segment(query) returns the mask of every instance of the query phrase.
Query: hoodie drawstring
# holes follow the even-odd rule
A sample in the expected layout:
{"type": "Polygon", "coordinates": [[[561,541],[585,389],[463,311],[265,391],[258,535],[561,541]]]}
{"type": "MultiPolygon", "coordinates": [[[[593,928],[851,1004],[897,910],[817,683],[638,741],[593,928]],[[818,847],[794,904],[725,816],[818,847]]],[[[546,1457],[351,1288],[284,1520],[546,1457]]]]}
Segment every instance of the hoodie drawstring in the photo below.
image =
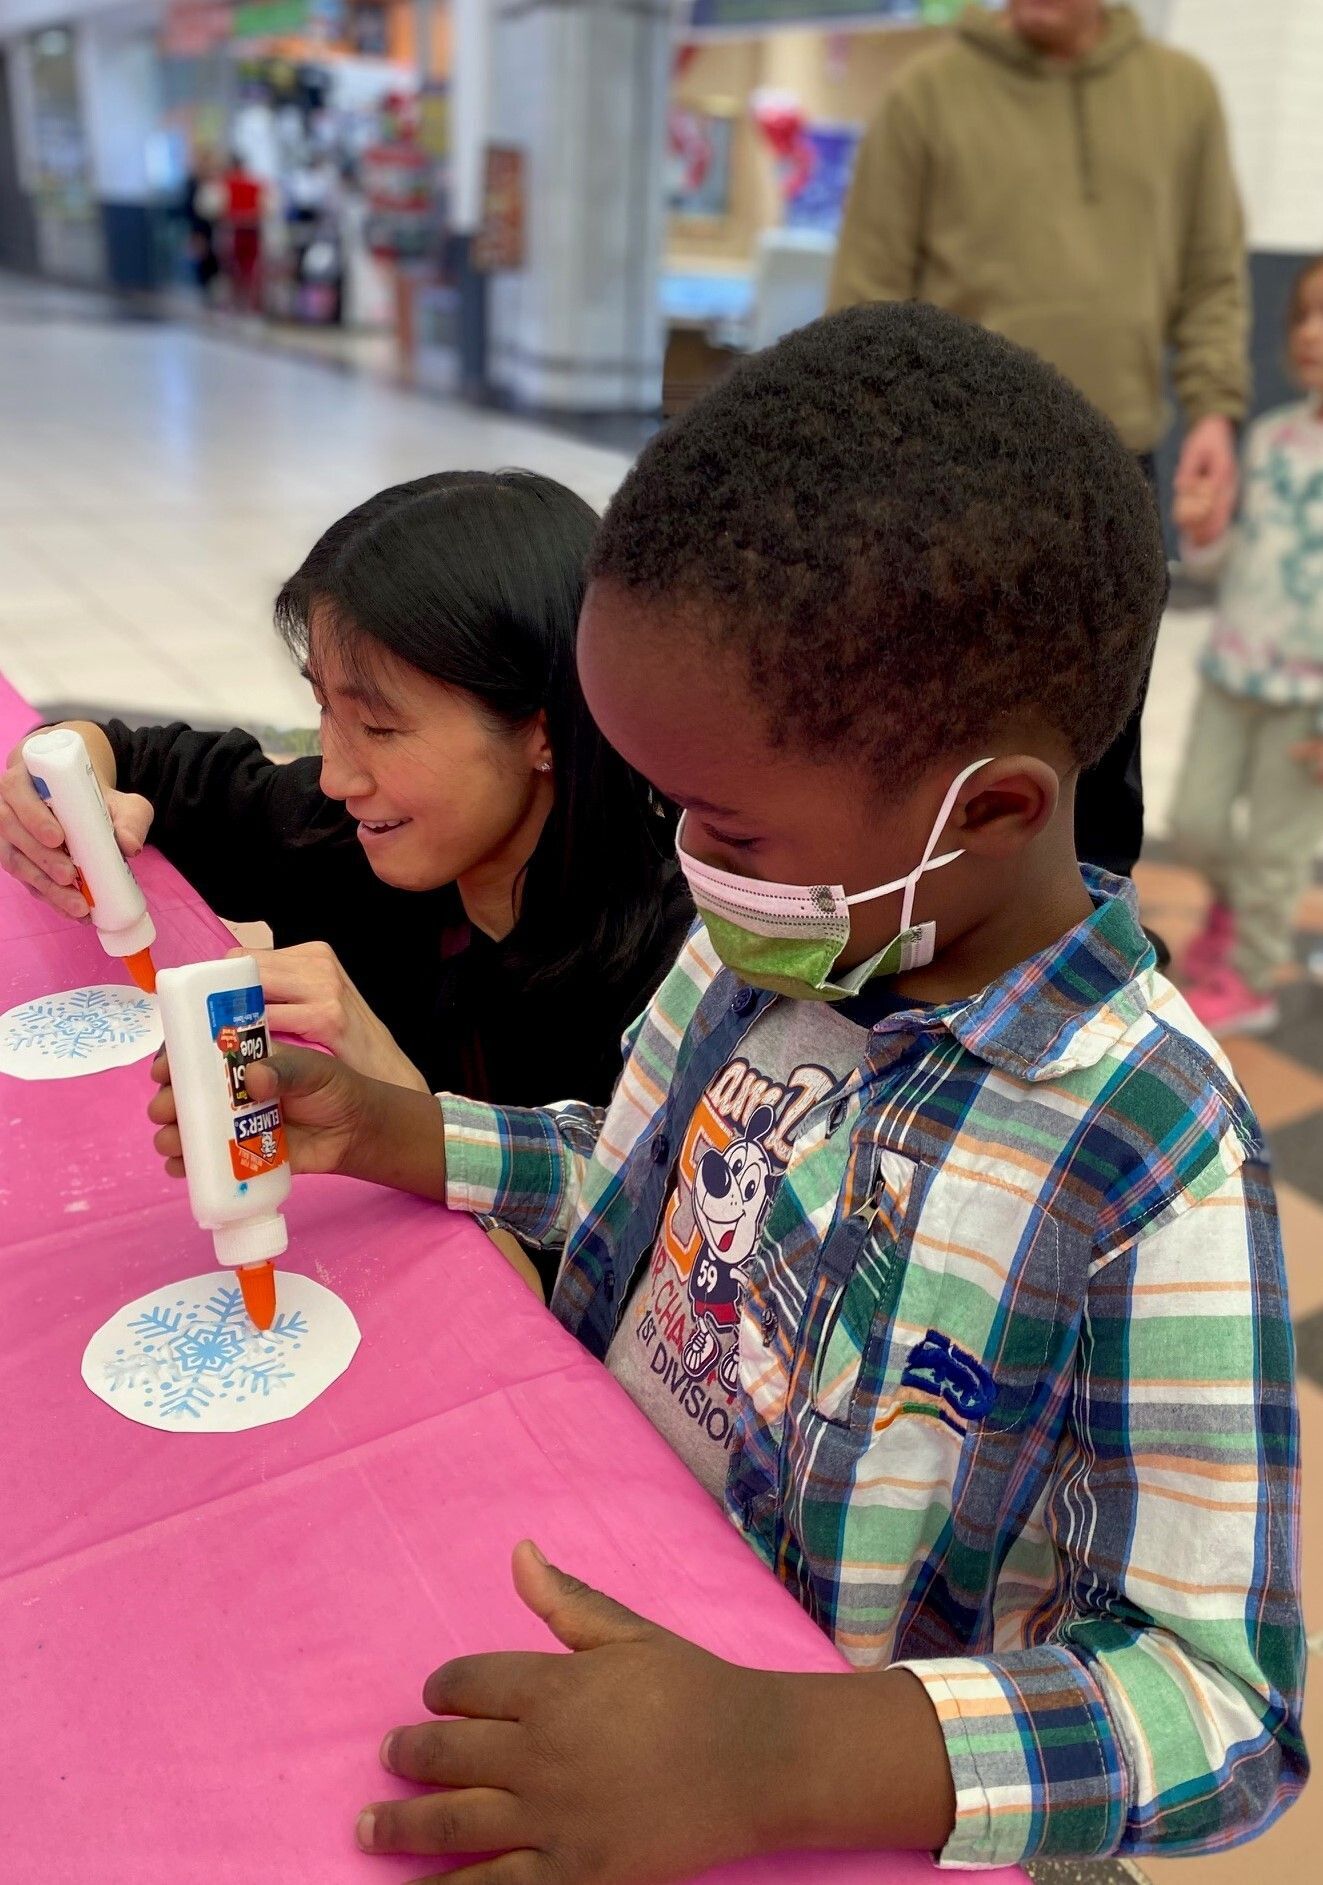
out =
{"type": "Polygon", "coordinates": [[[1086,76],[1078,73],[1071,76],[1070,83],[1080,176],[1083,197],[1086,202],[1097,201],[1096,177],[1092,147],[1090,139],[1085,94],[1086,76]]]}

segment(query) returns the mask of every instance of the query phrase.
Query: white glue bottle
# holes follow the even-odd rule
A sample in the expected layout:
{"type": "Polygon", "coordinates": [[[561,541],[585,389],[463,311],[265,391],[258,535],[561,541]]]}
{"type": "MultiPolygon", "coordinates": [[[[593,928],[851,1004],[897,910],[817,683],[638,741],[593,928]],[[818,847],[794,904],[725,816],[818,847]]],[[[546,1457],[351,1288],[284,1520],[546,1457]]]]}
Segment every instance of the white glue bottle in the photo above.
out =
{"type": "Polygon", "coordinates": [[[200,1227],[211,1231],[218,1263],[236,1271],[250,1317],[259,1328],[269,1328],[275,1316],[275,1280],[271,1262],[287,1248],[288,1230],[279,1208],[289,1194],[292,1182],[281,1110],[276,1101],[256,1102],[248,1095],[247,1068],[270,1054],[264,995],[252,956],[165,969],[158,976],[157,990],[181,1137],[191,1209],[200,1227]]]}
{"type": "Polygon", "coordinates": [[[66,845],[101,943],[108,955],[123,959],[135,982],[150,994],[156,985],[150,950],[157,934],[141,890],[119,848],[102,791],[81,736],[70,728],[54,728],[31,735],[22,746],[23,759],[37,793],[49,806],[62,827],[66,845]]]}

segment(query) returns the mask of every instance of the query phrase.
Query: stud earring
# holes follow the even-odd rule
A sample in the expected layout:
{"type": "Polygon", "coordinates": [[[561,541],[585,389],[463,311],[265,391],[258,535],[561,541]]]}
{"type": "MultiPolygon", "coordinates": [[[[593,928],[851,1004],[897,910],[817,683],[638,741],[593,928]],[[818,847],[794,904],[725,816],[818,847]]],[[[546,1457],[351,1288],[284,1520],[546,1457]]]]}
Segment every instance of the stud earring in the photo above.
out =
{"type": "Polygon", "coordinates": [[[549,774],[552,770],[552,765],[550,761],[540,762],[536,769],[539,774],[549,774]]]}

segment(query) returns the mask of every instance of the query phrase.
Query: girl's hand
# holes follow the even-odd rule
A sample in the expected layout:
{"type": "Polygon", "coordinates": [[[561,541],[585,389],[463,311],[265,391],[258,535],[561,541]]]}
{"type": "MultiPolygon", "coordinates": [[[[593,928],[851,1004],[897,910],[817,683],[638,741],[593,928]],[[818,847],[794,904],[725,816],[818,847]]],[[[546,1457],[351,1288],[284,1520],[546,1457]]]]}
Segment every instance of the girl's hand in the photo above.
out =
{"type": "MultiPolygon", "coordinates": [[[[14,749],[0,778],[0,867],[59,912],[76,920],[88,917],[88,904],[77,886],[74,866],[65,847],[64,833],[54,813],[37,794],[22,758],[21,746],[14,749]]],[[[133,857],[142,849],[154,815],[150,802],[141,796],[106,788],[103,780],[103,789],[116,838],[123,855],[133,857]]]]}
{"type": "Polygon", "coordinates": [[[1307,771],[1315,784],[1323,786],[1323,735],[1299,743],[1292,748],[1292,755],[1307,771]]]}
{"type": "Polygon", "coordinates": [[[427,1093],[426,1081],[363,998],[326,942],[312,942],[278,949],[234,950],[231,955],[251,954],[256,961],[267,1003],[268,1024],[273,1032],[297,1036],[327,1048],[349,1069],[374,1079],[427,1093]]]}
{"type": "MultiPolygon", "coordinates": [[[[365,1077],[331,1056],[308,1048],[281,1048],[268,1059],[247,1065],[244,1081],[254,1102],[277,1100],[282,1110],[292,1170],[297,1173],[336,1173],[366,1179],[444,1202],[445,1194],[444,1129],[439,1104],[429,1095],[365,1077]]],[[[171,1177],[185,1176],[182,1142],[167,1057],[162,1049],[150,1069],[160,1088],[148,1106],[148,1116],[159,1129],[153,1141],[171,1177]]]]}

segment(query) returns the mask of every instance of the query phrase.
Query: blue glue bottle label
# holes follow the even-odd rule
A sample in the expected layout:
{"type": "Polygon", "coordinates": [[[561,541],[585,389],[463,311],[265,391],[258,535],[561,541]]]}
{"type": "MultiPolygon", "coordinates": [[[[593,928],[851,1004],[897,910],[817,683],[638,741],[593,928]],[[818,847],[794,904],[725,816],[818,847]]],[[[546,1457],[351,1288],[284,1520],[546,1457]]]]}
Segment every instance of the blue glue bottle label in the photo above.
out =
{"type": "Polygon", "coordinates": [[[288,1158],[281,1111],[277,1103],[254,1104],[247,1088],[247,1067],[269,1055],[263,990],[258,986],[215,993],[207,997],[208,1027],[223,1064],[230,1107],[234,1115],[229,1153],[234,1177],[243,1182],[280,1167],[288,1158]]]}

